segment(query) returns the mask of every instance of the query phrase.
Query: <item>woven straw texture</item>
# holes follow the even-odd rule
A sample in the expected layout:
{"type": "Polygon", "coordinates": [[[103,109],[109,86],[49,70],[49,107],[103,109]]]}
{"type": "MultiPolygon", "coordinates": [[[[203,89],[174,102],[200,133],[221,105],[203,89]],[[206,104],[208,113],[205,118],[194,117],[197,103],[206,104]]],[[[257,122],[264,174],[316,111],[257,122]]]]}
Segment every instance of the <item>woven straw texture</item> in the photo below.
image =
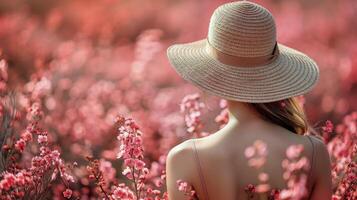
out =
{"type": "Polygon", "coordinates": [[[303,53],[278,43],[279,55],[267,64],[254,66],[243,66],[238,63],[235,65],[228,65],[216,58],[210,53],[212,49],[229,56],[252,59],[271,55],[274,50],[276,42],[276,31],[274,19],[269,11],[257,4],[246,1],[239,1],[222,5],[215,10],[211,18],[207,38],[199,41],[183,44],[177,44],[169,47],[167,52],[170,63],[183,78],[195,85],[202,90],[214,95],[227,99],[244,102],[259,103],[272,102],[303,94],[307,92],[314,86],[318,79],[319,71],[315,62],[303,53]]]}

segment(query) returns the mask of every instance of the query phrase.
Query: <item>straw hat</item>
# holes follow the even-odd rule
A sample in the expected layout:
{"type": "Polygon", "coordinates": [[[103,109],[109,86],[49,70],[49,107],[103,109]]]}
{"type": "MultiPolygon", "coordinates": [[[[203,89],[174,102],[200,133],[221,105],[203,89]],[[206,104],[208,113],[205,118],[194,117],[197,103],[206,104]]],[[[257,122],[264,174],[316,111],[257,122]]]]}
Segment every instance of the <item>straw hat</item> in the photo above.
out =
{"type": "Polygon", "coordinates": [[[168,48],[167,54],[171,64],[182,77],[202,90],[225,99],[244,102],[259,103],[272,102],[303,94],[309,91],[314,86],[318,79],[319,73],[318,67],[314,61],[306,55],[298,51],[276,42],[276,29],[273,17],[268,10],[257,4],[246,1],[239,1],[221,5],[214,12],[211,18],[209,26],[208,37],[204,39],[190,43],[173,45],[168,48]]]}

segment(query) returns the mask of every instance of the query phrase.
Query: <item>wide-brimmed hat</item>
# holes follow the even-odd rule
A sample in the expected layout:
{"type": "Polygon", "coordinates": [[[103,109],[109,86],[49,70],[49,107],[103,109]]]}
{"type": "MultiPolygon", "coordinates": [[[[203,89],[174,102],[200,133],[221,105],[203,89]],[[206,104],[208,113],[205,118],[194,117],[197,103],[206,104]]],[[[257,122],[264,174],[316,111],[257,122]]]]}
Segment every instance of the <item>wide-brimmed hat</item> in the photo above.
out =
{"type": "Polygon", "coordinates": [[[169,47],[167,53],[170,63],[182,77],[202,90],[225,99],[244,102],[259,103],[263,103],[277,101],[306,93],[314,86],[318,79],[319,71],[315,62],[305,54],[281,44],[277,43],[276,36],[276,28],[273,16],[268,10],[257,4],[246,1],[239,1],[221,5],[214,12],[210,20],[208,34],[207,38],[194,42],[183,44],[176,44],[169,47]]]}

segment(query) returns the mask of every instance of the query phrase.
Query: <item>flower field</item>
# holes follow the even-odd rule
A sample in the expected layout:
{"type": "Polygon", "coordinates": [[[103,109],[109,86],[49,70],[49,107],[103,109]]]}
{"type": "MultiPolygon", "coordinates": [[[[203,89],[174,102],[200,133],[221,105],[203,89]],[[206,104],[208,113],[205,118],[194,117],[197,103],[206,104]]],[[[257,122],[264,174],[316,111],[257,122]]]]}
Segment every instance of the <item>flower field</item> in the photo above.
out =
{"type": "MultiPolygon", "coordinates": [[[[187,42],[205,38],[210,15],[217,6],[228,1],[218,0],[82,0],[42,1],[0,0],[0,112],[1,122],[0,143],[1,147],[0,162],[0,199],[132,199],[158,200],[168,198],[165,186],[165,162],[168,151],[177,144],[192,137],[203,137],[216,131],[228,121],[224,101],[201,93],[195,88],[181,79],[169,65],[166,55],[166,48],[173,43],[187,42]]],[[[307,95],[301,98],[311,125],[327,146],[332,162],[334,200],[356,200],[357,105],[357,1],[353,0],[288,0],[256,0],[271,11],[276,20],[278,35],[278,41],[307,53],[320,65],[320,80],[315,89],[307,95]]],[[[281,192],[274,193],[271,198],[278,199],[298,199],[298,194],[304,194],[304,188],[297,183],[281,192]]],[[[191,198],[194,193],[184,181],[179,181],[177,186],[191,198]]],[[[287,150],[287,157],[298,160],[299,146],[294,146],[287,150]]],[[[249,186],[246,191],[249,195],[257,187],[249,186]]],[[[250,148],[264,146],[258,142],[250,148]]],[[[266,180],[267,176],[263,174],[259,179],[266,180]]],[[[247,158],[252,156],[247,149],[247,158]]],[[[290,160],[285,166],[289,169],[290,160]]]]}

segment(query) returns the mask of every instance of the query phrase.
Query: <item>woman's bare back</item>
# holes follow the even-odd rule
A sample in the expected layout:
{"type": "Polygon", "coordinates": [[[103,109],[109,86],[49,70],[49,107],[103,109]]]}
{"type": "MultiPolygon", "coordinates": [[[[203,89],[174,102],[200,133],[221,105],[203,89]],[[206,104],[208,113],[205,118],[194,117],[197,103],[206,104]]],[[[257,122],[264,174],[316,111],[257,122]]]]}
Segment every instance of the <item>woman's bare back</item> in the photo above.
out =
{"type": "MultiPolygon", "coordinates": [[[[256,186],[261,185],[260,189],[264,190],[269,185],[269,191],[272,189],[282,189],[287,188],[287,181],[283,179],[284,169],[282,165],[283,160],[287,158],[286,153],[287,148],[292,145],[302,145],[303,150],[300,157],[306,157],[312,168],[301,170],[308,177],[307,182],[307,197],[311,197],[314,184],[318,176],[316,173],[316,165],[322,164],[315,164],[316,161],[315,154],[325,150],[325,147],[316,139],[310,139],[306,136],[297,135],[279,126],[262,121],[247,123],[238,127],[229,124],[221,130],[216,133],[204,138],[188,140],[173,149],[169,154],[182,154],[181,159],[185,159],[182,164],[177,163],[175,168],[176,172],[180,167],[184,171],[192,171],[188,177],[181,177],[180,179],[186,180],[193,185],[200,199],[224,199],[226,200],[249,199],[245,189],[250,183],[256,186]],[[266,160],[261,167],[254,167],[254,162],[249,161],[252,152],[246,152],[247,148],[257,142],[260,144],[265,144],[267,149],[266,160]]],[[[257,194],[252,199],[261,198],[257,194]]],[[[326,172],[329,169],[321,169],[326,172]]]]}

